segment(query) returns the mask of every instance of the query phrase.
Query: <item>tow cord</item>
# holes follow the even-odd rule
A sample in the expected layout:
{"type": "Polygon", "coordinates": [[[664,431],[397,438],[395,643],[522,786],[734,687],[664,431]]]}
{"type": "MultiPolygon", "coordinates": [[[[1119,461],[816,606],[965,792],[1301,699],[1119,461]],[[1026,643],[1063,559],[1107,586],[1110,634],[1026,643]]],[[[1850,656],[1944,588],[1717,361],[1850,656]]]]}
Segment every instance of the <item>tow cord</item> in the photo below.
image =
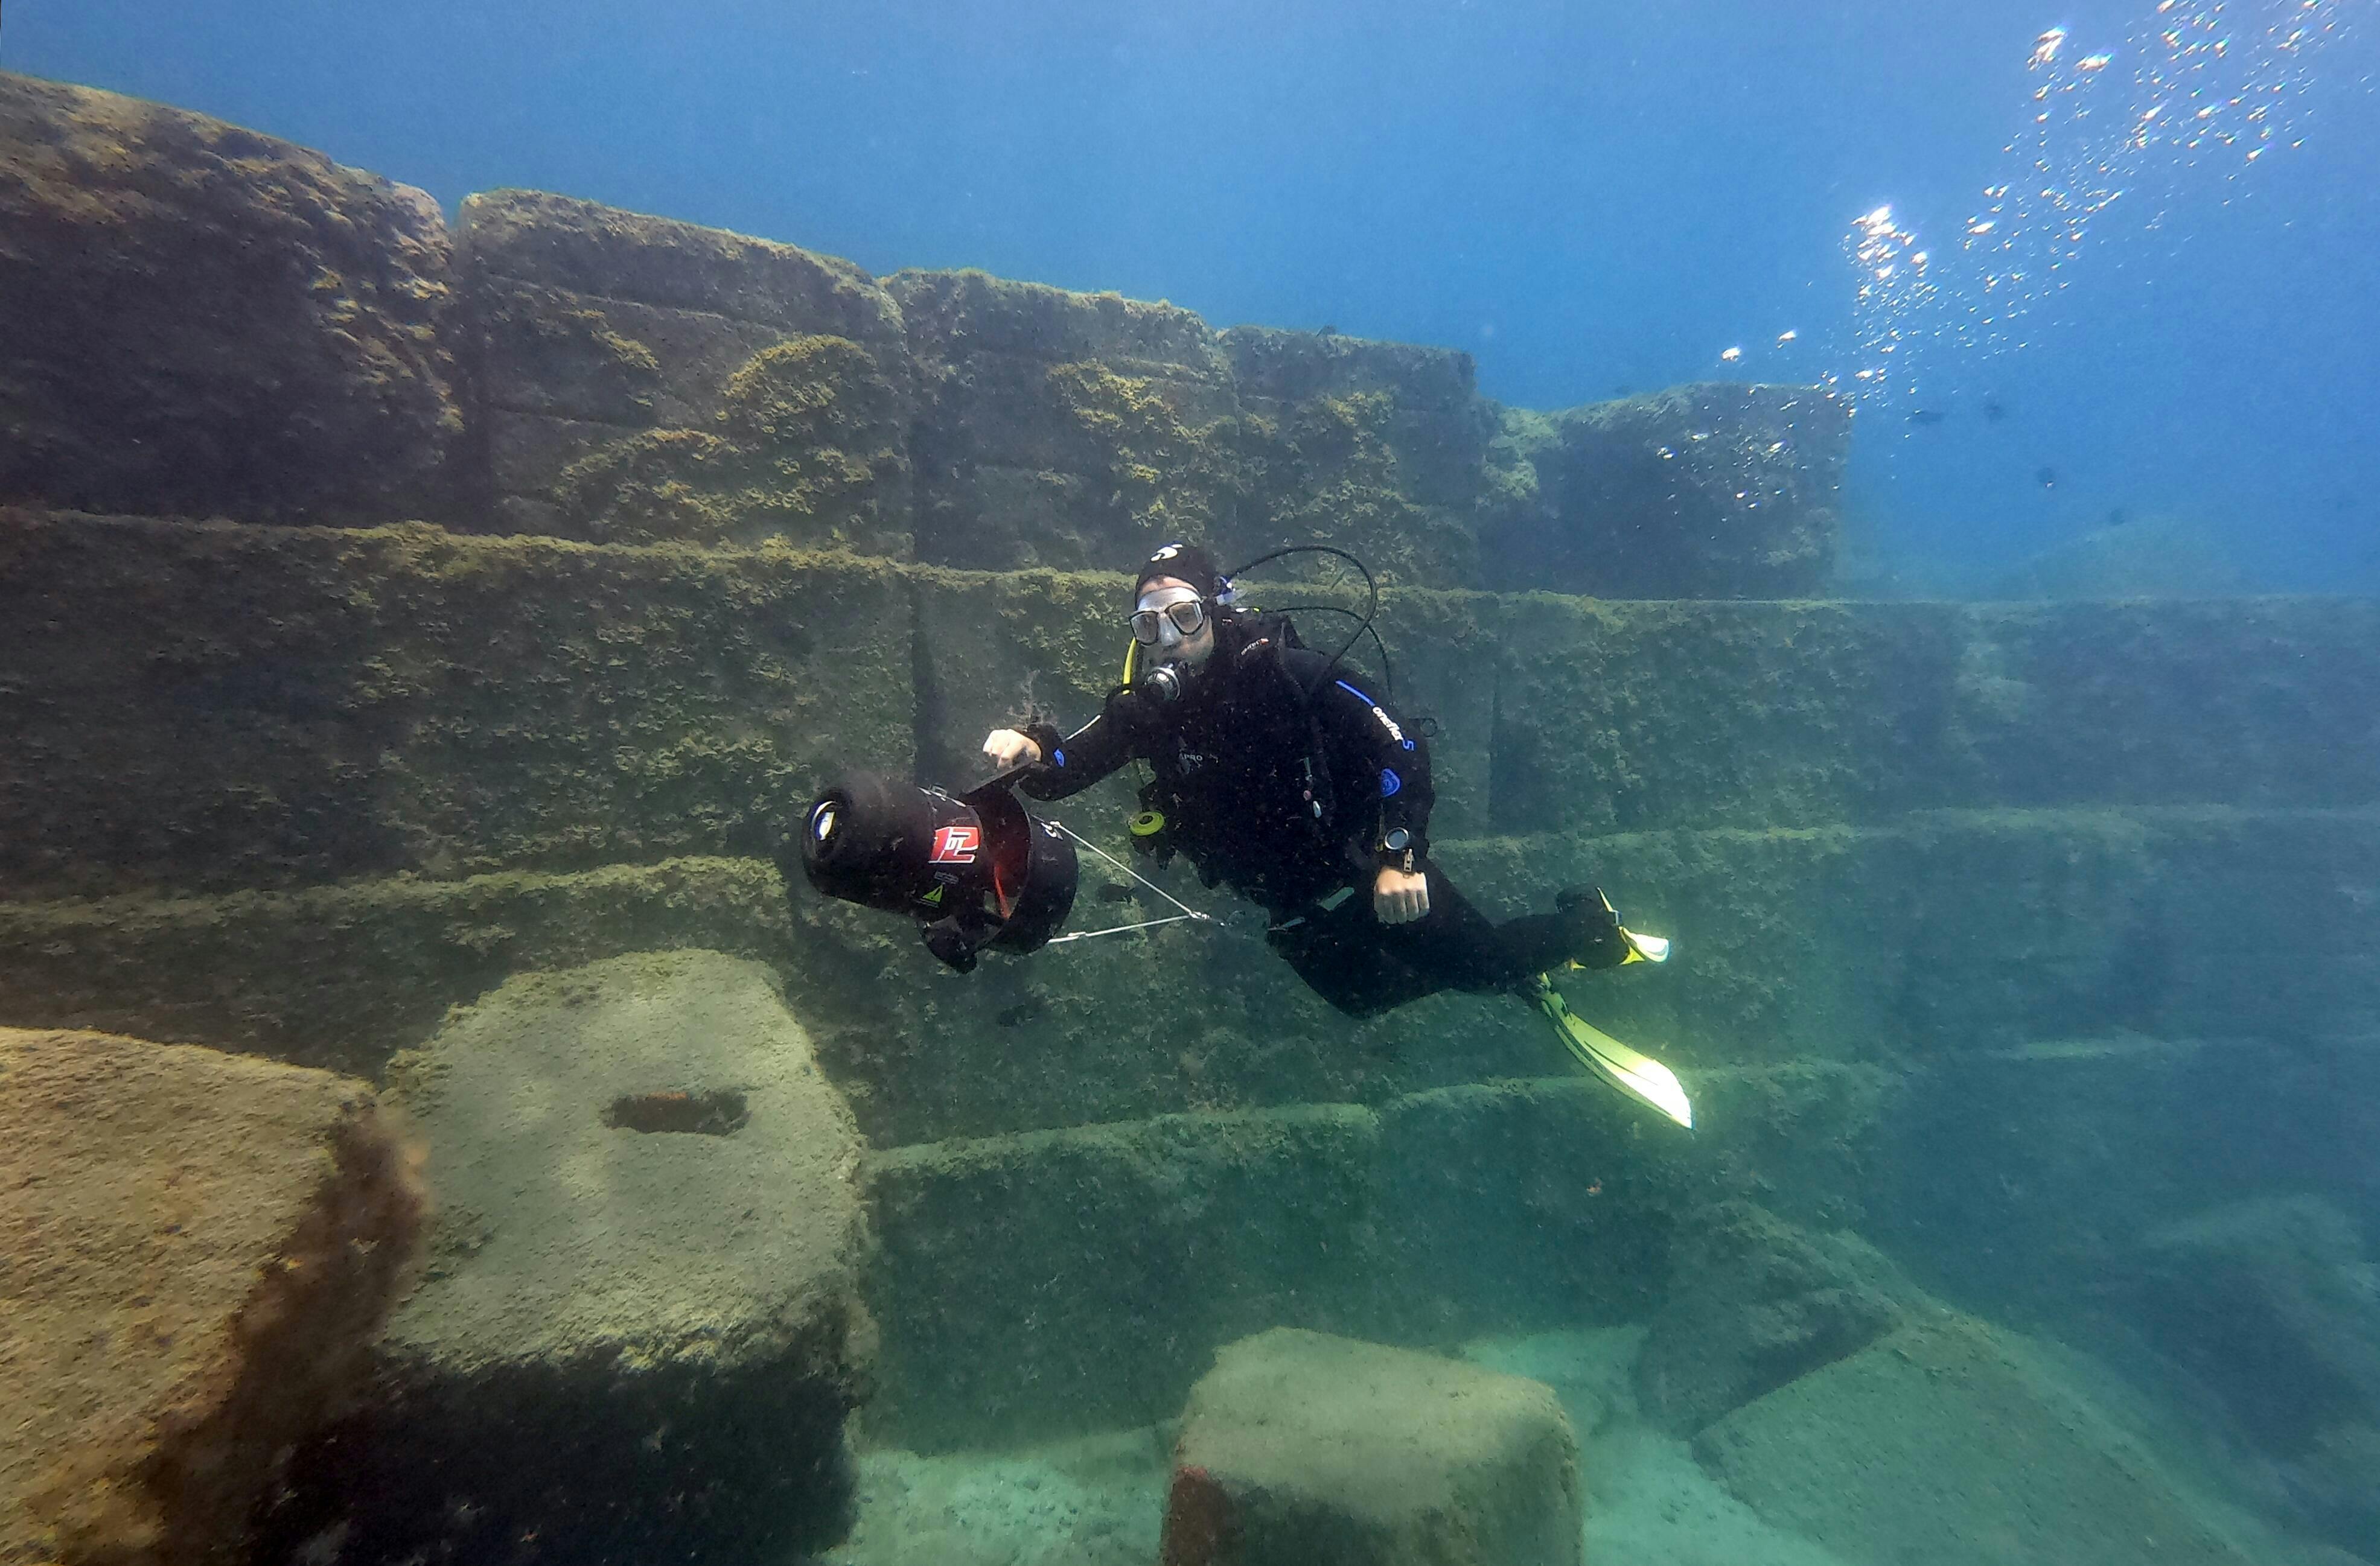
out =
{"type": "Polygon", "coordinates": [[[1193,909],[1061,821],[1046,818],[1075,843],[1181,910],[1177,915],[1096,930],[1075,932],[1055,936],[1043,944],[1052,946],[1098,937],[1138,930],[1186,920],[1211,925],[1216,922],[1211,915],[1193,909]]]}

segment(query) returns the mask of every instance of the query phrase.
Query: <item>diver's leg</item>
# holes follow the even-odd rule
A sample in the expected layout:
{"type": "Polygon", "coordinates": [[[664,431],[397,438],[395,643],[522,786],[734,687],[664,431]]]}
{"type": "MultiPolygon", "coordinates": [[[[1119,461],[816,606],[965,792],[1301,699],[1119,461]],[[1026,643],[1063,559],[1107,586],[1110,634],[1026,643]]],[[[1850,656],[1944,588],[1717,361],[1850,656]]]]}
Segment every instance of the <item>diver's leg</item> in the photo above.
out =
{"type": "Polygon", "coordinates": [[[1269,932],[1269,941],[1312,989],[1346,1014],[1366,1018],[1447,989],[1492,993],[1516,989],[1580,954],[1582,927],[1576,915],[1565,912],[1527,916],[1497,925],[1479,912],[1433,863],[1421,866],[1428,885],[1429,911],[1419,921],[1386,926],[1376,917],[1368,887],[1361,888],[1333,910],[1310,912],[1300,924],[1269,932]]]}
{"type": "Polygon", "coordinates": [[[1420,972],[1379,940],[1382,930],[1366,892],[1351,896],[1335,910],[1310,910],[1301,920],[1285,928],[1278,924],[1268,931],[1267,941],[1315,991],[1342,1014],[1361,1019],[1376,1015],[1443,987],[1420,972]]]}
{"type": "Polygon", "coordinates": [[[1576,942],[1575,924],[1562,914],[1527,916],[1500,924],[1488,920],[1434,865],[1425,864],[1430,904],[1427,916],[1408,925],[1378,927],[1385,946],[1430,980],[1430,989],[1455,989],[1475,992],[1494,992],[1512,989],[1570,959],[1576,942]]]}

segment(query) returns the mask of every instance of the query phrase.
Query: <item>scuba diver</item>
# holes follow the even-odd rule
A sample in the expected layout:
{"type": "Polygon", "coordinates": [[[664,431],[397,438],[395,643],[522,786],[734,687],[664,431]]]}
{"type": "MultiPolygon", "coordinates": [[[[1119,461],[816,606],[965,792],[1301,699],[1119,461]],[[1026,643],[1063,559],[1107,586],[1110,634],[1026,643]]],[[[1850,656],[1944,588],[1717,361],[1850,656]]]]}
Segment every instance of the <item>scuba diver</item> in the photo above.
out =
{"type": "Polygon", "coordinates": [[[1573,887],[1556,897],[1556,911],[1494,923],[1475,908],[1429,856],[1428,819],[1433,797],[1427,741],[1342,672],[1338,658],[1304,647],[1286,618],[1236,610],[1231,585],[1202,549],[1177,541],[1160,549],[1139,570],[1129,619],[1135,644],[1124,679],[1097,717],[1069,735],[1042,722],[991,732],[982,754],[1035,800],[1062,800],[1138,759],[1153,770],[1132,828],[1137,846],[1163,859],[1181,853],[1209,888],[1222,882],[1261,904],[1270,916],[1266,941],[1314,990],[1348,1016],[1369,1017],[1443,989],[1517,993],[1543,1007],[1573,1055],[1689,1126],[1685,1097],[1667,1070],[1576,1020],[1545,976],[1566,965],[1600,970],[1667,956],[1667,941],[1626,930],[1599,889],[1573,887]]]}

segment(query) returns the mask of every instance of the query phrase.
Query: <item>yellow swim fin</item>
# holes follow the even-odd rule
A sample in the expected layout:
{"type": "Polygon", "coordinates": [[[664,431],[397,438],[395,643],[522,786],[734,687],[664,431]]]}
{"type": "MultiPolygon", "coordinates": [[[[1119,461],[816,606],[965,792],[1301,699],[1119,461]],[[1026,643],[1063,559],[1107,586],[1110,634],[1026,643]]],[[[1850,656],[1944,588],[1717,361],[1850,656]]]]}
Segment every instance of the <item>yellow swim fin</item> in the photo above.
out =
{"type": "Polygon", "coordinates": [[[1566,1049],[1584,1065],[1613,1086],[1654,1108],[1684,1128],[1693,1129],[1693,1111],[1689,1099],[1675,1075],[1662,1063],[1627,1046],[1577,1017],[1546,977],[1538,976],[1534,997],[1566,1049]]]}

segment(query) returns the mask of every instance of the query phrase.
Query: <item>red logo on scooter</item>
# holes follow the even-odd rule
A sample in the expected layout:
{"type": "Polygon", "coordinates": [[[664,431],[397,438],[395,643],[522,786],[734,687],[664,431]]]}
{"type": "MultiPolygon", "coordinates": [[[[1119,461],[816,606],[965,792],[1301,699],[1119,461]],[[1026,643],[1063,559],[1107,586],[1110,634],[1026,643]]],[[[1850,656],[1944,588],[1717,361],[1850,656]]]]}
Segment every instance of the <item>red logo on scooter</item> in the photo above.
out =
{"type": "Polygon", "coordinates": [[[979,844],[980,828],[973,826],[946,826],[936,830],[930,862],[970,864],[975,863],[979,844]]]}

